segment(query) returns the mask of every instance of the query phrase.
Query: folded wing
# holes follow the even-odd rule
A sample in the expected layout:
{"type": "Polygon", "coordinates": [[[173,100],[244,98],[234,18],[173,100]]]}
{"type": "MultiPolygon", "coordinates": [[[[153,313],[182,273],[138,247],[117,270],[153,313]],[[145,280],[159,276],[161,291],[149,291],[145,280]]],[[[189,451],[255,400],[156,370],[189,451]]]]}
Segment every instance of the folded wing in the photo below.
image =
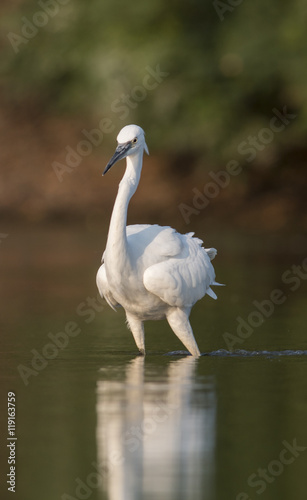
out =
{"type": "Polygon", "coordinates": [[[216,295],[210,287],[215,284],[215,272],[210,260],[216,256],[216,249],[211,249],[205,250],[202,246],[202,241],[197,238],[193,238],[193,233],[182,235],[176,233],[181,239],[181,249],[179,253],[161,262],[156,263],[145,270],[143,277],[143,282],[146,289],[159,297],[165,302],[171,306],[184,307],[190,307],[194,304],[207,293],[213,298],[217,298],[216,295]]]}

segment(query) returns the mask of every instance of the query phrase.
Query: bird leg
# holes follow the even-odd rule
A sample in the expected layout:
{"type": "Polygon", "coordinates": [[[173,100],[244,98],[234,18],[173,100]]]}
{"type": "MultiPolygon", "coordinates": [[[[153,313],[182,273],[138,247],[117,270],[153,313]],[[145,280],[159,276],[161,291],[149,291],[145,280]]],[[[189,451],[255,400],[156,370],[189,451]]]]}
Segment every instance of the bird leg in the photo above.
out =
{"type": "Polygon", "coordinates": [[[145,355],[145,349],[144,330],[143,323],[139,319],[132,315],[126,312],[126,316],[128,325],[133,335],[136,344],[139,350],[142,355],[145,355]]]}
{"type": "Polygon", "coordinates": [[[182,309],[174,307],[167,314],[167,320],[169,324],[173,331],[192,355],[196,357],[200,356],[200,352],[198,346],[194,337],[192,328],[189,321],[189,311],[182,309]]]}

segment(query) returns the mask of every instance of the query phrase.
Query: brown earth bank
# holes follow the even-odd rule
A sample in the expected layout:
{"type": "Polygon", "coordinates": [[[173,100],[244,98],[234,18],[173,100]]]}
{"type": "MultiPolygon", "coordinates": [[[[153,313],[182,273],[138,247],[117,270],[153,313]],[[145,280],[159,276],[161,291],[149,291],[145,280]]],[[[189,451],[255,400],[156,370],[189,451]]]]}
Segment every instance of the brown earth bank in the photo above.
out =
{"type": "MultiPolygon", "coordinates": [[[[92,140],[96,145],[90,143],[88,134],[96,125],[78,117],[47,116],[34,106],[14,108],[11,103],[1,105],[0,118],[1,148],[0,153],[0,218],[2,226],[8,221],[47,222],[85,221],[91,224],[107,224],[116,195],[118,183],[124,171],[124,163],[118,164],[105,176],[101,176],[103,169],[114,149],[117,130],[110,131],[106,122],[104,137],[92,135],[92,140]]],[[[300,232],[307,227],[306,198],[307,179],[306,172],[307,148],[298,147],[277,152],[269,165],[254,162],[248,165],[239,159],[237,175],[225,174],[227,165],[211,165],[206,157],[192,152],[175,152],[155,153],[146,158],[140,186],[129,207],[129,222],[156,222],[162,224],[176,224],[189,230],[201,220],[246,229],[269,231],[294,229],[300,232]]]]}

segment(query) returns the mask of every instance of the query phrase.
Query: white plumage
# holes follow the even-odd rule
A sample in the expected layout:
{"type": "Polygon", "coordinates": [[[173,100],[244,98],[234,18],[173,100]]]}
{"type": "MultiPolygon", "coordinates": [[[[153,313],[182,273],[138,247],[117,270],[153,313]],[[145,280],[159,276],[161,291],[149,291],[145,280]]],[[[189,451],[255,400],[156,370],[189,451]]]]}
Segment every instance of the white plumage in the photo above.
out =
{"type": "Polygon", "coordinates": [[[127,157],[126,171],[120,184],[111,219],[106,248],[97,276],[97,284],[100,294],[113,309],[121,305],[125,310],[128,323],[140,352],[145,355],[145,347],[143,321],[150,319],[156,320],[166,318],[174,332],[194,357],[200,354],[189,320],[189,316],[192,306],[206,294],[216,299],[216,295],[210,287],[219,284],[215,282],[215,273],[211,261],[216,255],[215,248],[203,249],[201,239],[193,237],[194,233],[180,234],[170,227],[163,227],[156,225],[140,225],[126,226],[128,204],[138,185],[142,167],[143,151],[148,152],[143,129],[135,125],[130,125],[123,128],[117,137],[118,147],[106,168],[104,174],[120,159],[127,157]]]}

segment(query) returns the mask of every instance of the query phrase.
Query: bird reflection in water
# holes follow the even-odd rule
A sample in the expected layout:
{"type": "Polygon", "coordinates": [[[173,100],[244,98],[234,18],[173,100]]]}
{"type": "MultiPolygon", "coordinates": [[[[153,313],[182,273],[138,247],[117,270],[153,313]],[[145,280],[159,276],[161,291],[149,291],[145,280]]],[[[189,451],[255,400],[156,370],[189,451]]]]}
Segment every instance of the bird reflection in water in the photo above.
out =
{"type": "Polygon", "coordinates": [[[191,356],[172,361],[167,365],[165,374],[160,373],[159,381],[152,381],[147,374],[144,357],[139,356],[126,364],[124,380],[118,381],[107,368],[101,369],[101,379],[97,383],[97,443],[98,457],[97,461],[101,468],[104,479],[103,488],[110,500],[133,500],[153,494],[160,495],[164,499],[183,498],[191,500],[203,498],[203,491],[212,492],[214,485],[215,418],[216,408],[214,380],[209,378],[199,385],[195,385],[195,371],[197,360],[191,356]]]}

